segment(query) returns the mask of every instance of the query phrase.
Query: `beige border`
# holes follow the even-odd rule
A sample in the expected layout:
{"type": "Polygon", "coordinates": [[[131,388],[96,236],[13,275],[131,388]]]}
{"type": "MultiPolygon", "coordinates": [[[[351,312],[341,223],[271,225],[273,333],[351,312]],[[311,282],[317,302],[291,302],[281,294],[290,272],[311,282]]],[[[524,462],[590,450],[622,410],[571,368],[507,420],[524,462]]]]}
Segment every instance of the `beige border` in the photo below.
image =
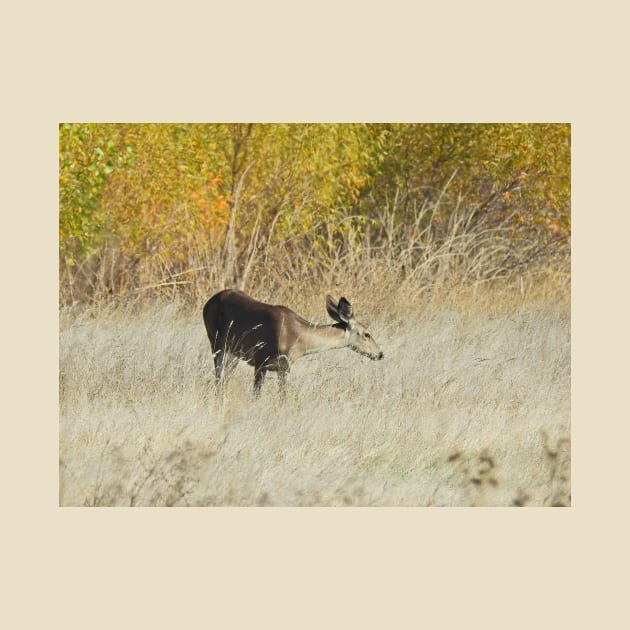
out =
{"type": "Polygon", "coordinates": [[[567,627],[579,621],[615,628],[627,617],[615,568],[627,550],[619,507],[627,501],[616,484],[626,473],[627,412],[615,392],[627,388],[627,364],[610,364],[613,349],[625,357],[617,332],[627,327],[627,311],[612,307],[606,297],[626,291],[627,279],[615,275],[627,269],[627,192],[614,190],[627,181],[627,101],[617,86],[626,83],[628,49],[623,17],[605,1],[592,14],[569,3],[532,2],[507,10],[505,3],[438,3],[411,10],[398,3],[322,3],[297,10],[294,3],[224,3],[201,10],[184,4],[135,6],[113,2],[87,10],[85,4],[65,2],[13,9],[4,19],[5,114],[9,139],[1,152],[11,196],[5,203],[4,325],[9,349],[4,362],[8,402],[5,413],[4,528],[5,627],[117,628],[214,626],[219,627],[440,627],[567,627]],[[568,121],[573,123],[574,241],[573,350],[573,508],[565,510],[422,509],[58,509],[57,504],[56,123],[61,120],[144,121],[200,120],[313,121],[568,121]]]}

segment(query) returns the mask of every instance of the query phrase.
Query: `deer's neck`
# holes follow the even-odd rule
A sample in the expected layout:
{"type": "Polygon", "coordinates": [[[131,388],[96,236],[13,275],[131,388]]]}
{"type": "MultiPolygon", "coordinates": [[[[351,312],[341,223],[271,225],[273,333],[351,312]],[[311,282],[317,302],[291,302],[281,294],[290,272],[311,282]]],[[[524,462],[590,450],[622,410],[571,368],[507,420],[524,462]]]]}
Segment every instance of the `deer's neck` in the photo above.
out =
{"type": "Polygon", "coordinates": [[[301,329],[299,338],[296,344],[295,351],[296,359],[304,355],[329,350],[346,347],[349,342],[349,336],[346,330],[327,325],[318,326],[314,325],[312,326],[305,326],[301,329]]]}

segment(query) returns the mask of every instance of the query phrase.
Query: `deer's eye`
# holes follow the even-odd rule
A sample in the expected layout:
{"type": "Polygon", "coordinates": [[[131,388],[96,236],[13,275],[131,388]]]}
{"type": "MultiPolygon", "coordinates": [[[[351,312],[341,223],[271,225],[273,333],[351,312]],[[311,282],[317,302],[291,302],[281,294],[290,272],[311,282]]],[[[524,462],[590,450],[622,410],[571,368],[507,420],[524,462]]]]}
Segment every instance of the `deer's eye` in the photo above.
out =
{"type": "Polygon", "coordinates": [[[371,338],[370,334],[366,332],[365,334],[364,332],[364,337],[365,339],[369,339],[371,338]]]}

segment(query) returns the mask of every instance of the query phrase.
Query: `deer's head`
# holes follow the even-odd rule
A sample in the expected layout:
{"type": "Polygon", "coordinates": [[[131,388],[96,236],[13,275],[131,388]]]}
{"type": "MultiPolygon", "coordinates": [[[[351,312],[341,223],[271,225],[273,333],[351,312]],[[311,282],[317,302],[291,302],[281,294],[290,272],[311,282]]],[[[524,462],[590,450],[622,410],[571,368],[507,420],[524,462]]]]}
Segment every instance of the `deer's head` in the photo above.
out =
{"type": "Polygon", "coordinates": [[[371,334],[364,325],[354,319],[352,305],[342,296],[338,303],[329,294],[326,298],[326,309],[331,318],[337,322],[334,326],[344,330],[348,336],[349,343],[349,347],[356,352],[368,357],[373,360],[379,360],[383,358],[383,353],[374,340],[371,334]]]}

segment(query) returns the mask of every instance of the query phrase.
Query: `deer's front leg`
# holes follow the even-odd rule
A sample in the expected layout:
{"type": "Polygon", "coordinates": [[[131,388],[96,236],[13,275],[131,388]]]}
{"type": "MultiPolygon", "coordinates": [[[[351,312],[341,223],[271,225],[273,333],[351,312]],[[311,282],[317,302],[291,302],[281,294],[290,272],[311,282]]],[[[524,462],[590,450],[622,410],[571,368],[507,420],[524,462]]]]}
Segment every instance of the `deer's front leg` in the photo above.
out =
{"type": "Polygon", "coordinates": [[[290,364],[288,359],[285,355],[281,355],[278,360],[278,382],[280,394],[282,398],[286,397],[288,377],[290,370],[290,364]]]}

